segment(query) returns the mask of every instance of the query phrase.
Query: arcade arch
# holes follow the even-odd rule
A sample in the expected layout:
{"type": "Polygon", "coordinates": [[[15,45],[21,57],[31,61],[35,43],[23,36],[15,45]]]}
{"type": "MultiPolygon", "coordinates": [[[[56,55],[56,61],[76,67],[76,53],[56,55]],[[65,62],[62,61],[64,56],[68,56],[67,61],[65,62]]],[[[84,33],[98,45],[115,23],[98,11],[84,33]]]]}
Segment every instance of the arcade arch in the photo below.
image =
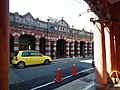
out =
{"type": "Polygon", "coordinates": [[[39,43],[40,51],[43,55],[44,53],[45,55],[45,45],[46,39],[43,37],[41,37],[40,40],[40,45],[39,43]]]}
{"type": "Polygon", "coordinates": [[[20,44],[19,50],[35,50],[35,37],[30,35],[21,35],[19,38],[19,46],[20,44]]]}
{"type": "Polygon", "coordinates": [[[13,37],[11,33],[10,36],[10,53],[13,52],[14,52],[14,35],[13,37]]]}
{"type": "Polygon", "coordinates": [[[80,47],[81,51],[80,49],[80,55],[83,56],[85,51],[84,47],[85,49],[85,43],[86,42],[82,41],[80,43],[80,47]]]}
{"type": "Polygon", "coordinates": [[[10,40],[9,44],[11,45],[9,45],[10,51],[10,64],[11,62],[11,61],[13,58],[14,46],[14,35],[13,37],[11,33],[10,35],[10,40]]]}
{"type": "Polygon", "coordinates": [[[59,58],[64,58],[65,52],[66,54],[65,50],[66,44],[65,45],[66,41],[62,39],[59,39],[57,42],[56,48],[57,46],[56,51],[56,57],[59,58]]]}
{"type": "Polygon", "coordinates": [[[77,55],[77,48],[78,42],[76,40],[74,46],[74,50],[75,54],[74,52],[75,58],[77,55]]]}

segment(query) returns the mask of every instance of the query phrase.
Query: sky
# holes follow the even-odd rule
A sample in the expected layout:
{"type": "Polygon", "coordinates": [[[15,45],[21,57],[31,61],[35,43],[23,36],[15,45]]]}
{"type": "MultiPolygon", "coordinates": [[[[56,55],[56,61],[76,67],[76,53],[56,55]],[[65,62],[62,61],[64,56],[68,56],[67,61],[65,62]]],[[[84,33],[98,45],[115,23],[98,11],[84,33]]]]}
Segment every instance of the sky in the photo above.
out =
{"type": "Polygon", "coordinates": [[[23,15],[29,12],[30,12],[32,16],[36,19],[37,18],[39,18],[39,20],[46,21],[47,21],[48,17],[58,18],[56,19],[61,20],[62,16],[63,18],[70,26],[72,28],[73,25],[75,29],[79,29],[82,30],[83,28],[87,31],[90,31],[94,29],[93,23],[92,23],[89,21],[91,17],[96,17],[94,13],[91,12],[87,13],[86,13],[88,8],[89,10],[89,6],[88,6],[85,1],[81,0],[10,0],[9,7],[9,11],[12,13],[18,12],[21,15],[23,15]],[[81,14],[81,16],[78,15],[81,14]],[[83,13],[84,11],[85,13],[83,13]]]}

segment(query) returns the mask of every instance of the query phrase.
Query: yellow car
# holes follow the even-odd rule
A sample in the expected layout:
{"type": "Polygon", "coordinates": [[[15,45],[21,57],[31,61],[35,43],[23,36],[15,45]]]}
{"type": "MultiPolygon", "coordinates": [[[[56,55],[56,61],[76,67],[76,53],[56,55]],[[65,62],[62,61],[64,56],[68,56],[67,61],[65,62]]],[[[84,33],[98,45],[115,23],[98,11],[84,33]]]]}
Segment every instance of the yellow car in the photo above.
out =
{"type": "Polygon", "coordinates": [[[49,56],[42,55],[40,52],[32,50],[26,50],[22,51],[19,51],[15,53],[13,59],[11,63],[14,65],[15,65],[19,68],[23,68],[28,65],[42,64],[50,64],[52,61],[51,57],[49,56]]]}

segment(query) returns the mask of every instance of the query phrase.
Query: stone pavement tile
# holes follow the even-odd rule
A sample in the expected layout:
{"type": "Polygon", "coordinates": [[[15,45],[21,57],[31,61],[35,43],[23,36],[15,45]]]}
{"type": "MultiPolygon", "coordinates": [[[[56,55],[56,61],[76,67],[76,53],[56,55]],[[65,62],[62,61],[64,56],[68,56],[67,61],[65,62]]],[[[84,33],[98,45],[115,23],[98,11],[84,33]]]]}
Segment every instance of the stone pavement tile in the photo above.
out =
{"type": "Polygon", "coordinates": [[[87,90],[96,90],[95,85],[90,88],[87,90]]]}
{"type": "Polygon", "coordinates": [[[81,90],[96,90],[95,87],[95,86],[94,82],[89,83],[84,89],[81,90]]]}
{"type": "Polygon", "coordinates": [[[95,76],[94,73],[92,73],[86,76],[71,82],[67,84],[62,86],[55,89],[53,90],[90,90],[88,89],[93,90],[95,90],[94,84],[94,80],[95,76]]]}
{"type": "Polygon", "coordinates": [[[71,82],[58,88],[54,89],[55,90],[83,90],[81,89],[85,88],[85,86],[89,83],[79,80],[81,79],[77,79],[77,80],[71,82]]]}

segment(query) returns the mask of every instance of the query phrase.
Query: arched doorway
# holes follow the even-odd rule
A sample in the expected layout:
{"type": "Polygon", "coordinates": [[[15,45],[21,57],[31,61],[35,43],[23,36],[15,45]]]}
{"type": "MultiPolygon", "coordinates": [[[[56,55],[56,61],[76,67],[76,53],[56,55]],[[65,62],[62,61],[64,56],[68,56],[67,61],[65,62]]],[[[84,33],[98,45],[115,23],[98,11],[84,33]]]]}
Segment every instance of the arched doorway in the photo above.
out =
{"type": "Polygon", "coordinates": [[[13,58],[14,46],[14,36],[13,38],[12,34],[10,34],[10,43],[9,41],[10,45],[10,63],[13,58]]]}
{"type": "Polygon", "coordinates": [[[35,37],[30,35],[21,35],[19,38],[19,46],[20,44],[19,50],[35,50],[35,37]]]}
{"type": "Polygon", "coordinates": [[[10,34],[10,53],[13,52],[14,52],[14,36],[13,38],[12,34],[10,34]]]}
{"type": "Polygon", "coordinates": [[[51,41],[51,58],[55,57],[53,55],[54,49],[53,51],[54,44],[53,46],[54,41],[51,41]]]}
{"type": "Polygon", "coordinates": [[[40,51],[41,53],[45,55],[45,45],[46,39],[43,37],[41,37],[40,40],[40,45],[39,43],[40,51]]]}
{"type": "Polygon", "coordinates": [[[61,39],[57,41],[57,43],[56,48],[57,46],[56,51],[56,57],[59,58],[64,58],[64,56],[66,48],[64,47],[66,47],[65,42],[65,40],[61,39]]]}
{"type": "Polygon", "coordinates": [[[76,58],[77,54],[77,48],[78,42],[76,40],[75,43],[74,47],[75,53],[74,52],[76,58]]]}
{"type": "Polygon", "coordinates": [[[85,44],[84,40],[83,42],[82,40],[80,43],[80,55],[83,56],[84,55],[84,51],[86,50],[84,50],[85,44]]]}

